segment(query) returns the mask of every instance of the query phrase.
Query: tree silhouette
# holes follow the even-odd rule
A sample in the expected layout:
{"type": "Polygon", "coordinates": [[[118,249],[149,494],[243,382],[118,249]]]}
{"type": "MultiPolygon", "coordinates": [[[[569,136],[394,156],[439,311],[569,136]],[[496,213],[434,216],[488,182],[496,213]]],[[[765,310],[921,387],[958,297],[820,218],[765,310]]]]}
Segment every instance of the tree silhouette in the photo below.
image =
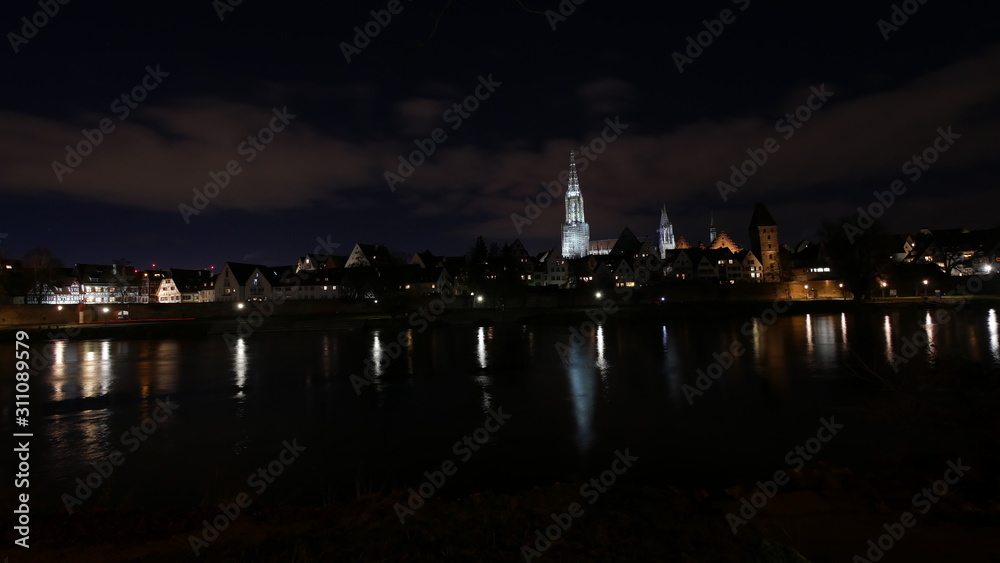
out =
{"type": "Polygon", "coordinates": [[[59,270],[62,266],[61,261],[54,256],[50,249],[43,247],[34,247],[25,252],[22,258],[22,265],[25,284],[25,295],[27,303],[41,303],[46,293],[56,282],[59,270]]]}
{"type": "Polygon", "coordinates": [[[889,268],[890,238],[882,222],[876,218],[872,225],[859,234],[853,232],[849,235],[844,226],[853,224],[855,217],[845,217],[838,220],[824,219],[818,232],[819,239],[825,244],[835,273],[844,279],[857,301],[871,295],[879,277],[889,268]]]}

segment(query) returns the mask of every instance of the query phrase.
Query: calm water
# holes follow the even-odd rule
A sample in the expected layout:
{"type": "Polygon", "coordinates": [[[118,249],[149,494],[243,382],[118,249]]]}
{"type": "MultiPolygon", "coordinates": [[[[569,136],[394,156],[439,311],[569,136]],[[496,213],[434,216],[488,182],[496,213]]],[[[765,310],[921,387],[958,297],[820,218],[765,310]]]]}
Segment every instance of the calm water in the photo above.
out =
{"type": "MultiPolygon", "coordinates": [[[[608,467],[616,449],[627,448],[640,459],[628,477],[651,482],[732,482],[735,474],[762,478],[785,466],[784,453],[814,435],[821,417],[835,415],[847,428],[820,453],[824,460],[841,463],[872,456],[888,440],[921,440],[902,429],[859,422],[858,405],[876,391],[852,375],[861,361],[880,372],[890,372],[888,358],[902,347],[901,338],[922,335],[929,341],[902,371],[947,369],[949,358],[960,357],[993,366],[1000,363],[996,310],[962,311],[942,325],[926,310],[866,314],[784,314],[770,326],[747,315],[687,317],[663,321],[607,322],[562,362],[556,343],[569,343],[569,326],[433,326],[423,333],[403,330],[401,355],[376,372],[377,382],[356,393],[349,377],[390,354],[401,329],[255,334],[230,349],[220,335],[196,339],[57,342],[55,364],[32,380],[33,498],[36,507],[61,508],[59,498],[113,450],[125,451],[125,461],[100,490],[106,506],[193,505],[223,499],[247,489],[247,475],[276,458],[284,440],[296,439],[307,450],[265,494],[276,501],[317,502],[354,496],[356,490],[418,486],[423,472],[460,457],[452,450],[454,443],[483,425],[489,409],[501,408],[511,419],[445,484],[444,495],[483,489],[508,489],[589,477],[608,467]],[[747,351],[691,406],[681,388],[737,340],[747,351]],[[119,436],[152,414],[157,397],[168,397],[179,407],[132,453],[119,436]]],[[[4,419],[11,420],[12,382],[2,390],[4,419]]],[[[13,358],[13,345],[2,343],[0,357],[13,358]]]]}

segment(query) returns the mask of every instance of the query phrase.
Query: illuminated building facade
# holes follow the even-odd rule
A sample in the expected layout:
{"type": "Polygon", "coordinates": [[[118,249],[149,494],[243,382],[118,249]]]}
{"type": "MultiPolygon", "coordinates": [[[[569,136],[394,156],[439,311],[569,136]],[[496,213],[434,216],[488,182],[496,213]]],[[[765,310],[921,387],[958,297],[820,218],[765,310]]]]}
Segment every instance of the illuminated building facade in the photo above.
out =
{"type": "Polygon", "coordinates": [[[590,248],[590,238],[589,225],[585,222],[584,207],[575,161],[575,151],[571,151],[570,160],[570,172],[567,190],[565,198],[566,214],[565,221],[562,227],[562,255],[566,258],[579,258],[587,256],[590,248]]]}

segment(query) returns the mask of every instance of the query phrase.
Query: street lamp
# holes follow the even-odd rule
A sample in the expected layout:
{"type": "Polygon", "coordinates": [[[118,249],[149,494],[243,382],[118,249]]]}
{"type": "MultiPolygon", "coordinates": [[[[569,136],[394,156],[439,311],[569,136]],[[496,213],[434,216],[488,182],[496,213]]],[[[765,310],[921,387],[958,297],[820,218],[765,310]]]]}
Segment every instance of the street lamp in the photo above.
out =
{"type": "Polygon", "coordinates": [[[883,281],[880,282],[880,283],[882,290],[883,295],[883,299],[885,299],[885,289],[887,286],[887,282],[883,281]]]}
{"type": "Polygon", "coordinates": [[[808,298],[810,297],[809,290],[809,285],[805,283],[804,287],[806,298],[808,298]]]}
{"type": "MultiPolygon", "coordinates": [[[[919,296],[919,293],[917,288],[920,286],[915,282],[915,296],[919,296]]],[[[926,287],[928,283],[928,279],[923,279],[922,282],[925,288],[925,294],[926,292],[926,287]]]]}
{"type": "Polygon", "coordinates": [[[599,292],[596,292],[595,296],[597,299],[601,299],[602,297],[602,293],[598,291],[599,292]]]}

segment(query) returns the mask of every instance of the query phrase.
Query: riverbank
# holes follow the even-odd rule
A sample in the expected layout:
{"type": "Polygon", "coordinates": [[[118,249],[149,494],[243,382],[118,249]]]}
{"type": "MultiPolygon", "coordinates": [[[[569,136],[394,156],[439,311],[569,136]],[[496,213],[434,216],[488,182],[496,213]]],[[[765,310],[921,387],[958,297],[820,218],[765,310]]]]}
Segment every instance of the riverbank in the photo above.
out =
{"type": "MultiPolygon", "coordinates": [[[[383,328],[398,329],[448,325],[477,325],[578,323],[597,317],[614,322],[618,320],[654,320],[681,317],[727,314],[750,317],[759,316],[774,307],[796,314],[820,314],[943,308],[987,309],[1000,307],[1000,296],[975,296],[962,298],[921,299],[907,298],[865,301],[810,299],[777,300],[653,302],[649,303],[619,302],[610,307],[595,298],[592,306],[534,308],[445,308],[435,315],[427,308],[354,307],[344,310],[328,305],[324,307],[303,303],[286,303],[270,308],[250,303],[239,316],[233,304],[164,305],[154,306],[159,313],[165,307],[184,307],[185,317],[143,316],[150,312],[141,305],[130,305],[130,320],[106,319],[81,323],[65,320],[63,315],[49,322],[21,322],[14,324],[0,324],[0,338],[10,337],[19,330],[27,331],[37,340],[180,338],[196,338],[211,334],[245,336],[257,332],[286,332],[383,328]]],[[[29,312],[17,315],[18,320],[32,320],[32,310],[40,306],[13,306],[29,308],[29,312]]]]}

